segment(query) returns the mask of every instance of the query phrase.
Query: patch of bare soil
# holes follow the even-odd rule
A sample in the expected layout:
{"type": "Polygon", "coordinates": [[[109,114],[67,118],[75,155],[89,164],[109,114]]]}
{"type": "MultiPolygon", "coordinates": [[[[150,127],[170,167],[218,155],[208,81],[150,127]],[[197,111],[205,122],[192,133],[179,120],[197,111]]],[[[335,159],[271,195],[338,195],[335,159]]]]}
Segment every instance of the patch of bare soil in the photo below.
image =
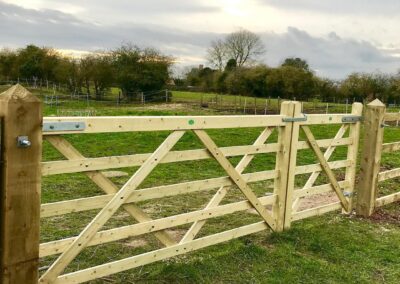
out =
{"type": "Polygon", "coordinates": [[[135,240],[131,240],[127,242],[126,241],[124,245],[130,247],[134,248],[141,247],[147,245],[147,241],[143,239],[133,239],[135,240]]]}
{"type": "Polygon", "coordinates": [[[389,212],[385,210],[379,209],[378,209],[368,218],[371,220],[378,223],[383,223],[381,222],[387,223],[391,223],[400,224],[400,212],[394,212],[396,213],[389,212]]]}
{"type": "Polygon", "coordinates": [[[331,203],[338,202],[339,200],[335,192],[327,192],[329,193],[324,193],[312,195],[304,198],[301,202],[298,211],[301,211],[315,207],[317,207],[330,204],[331,203]]]}
{"type": "Polygon", "coordinates": [[[137,107],[136,109],[151,110],[181,110],[186,109],[190,106],[189,105],[180,103],[171,103],[167,104],[158,104],[145,106],[141,107],[137,107]]]}
{"type": "Polygon", "coordinates": [[[178,229],[174,230],[167,230],[168,233],[175,241],[179,242],[185,234],[186,232],[186,230],[178,229]]]}
{"type": "Polygon", "coordinates": [[[105,177],[110,178],[117,177],[128,176],[128,173],[121,171],[103,171],[102,173],[105,177]]]}

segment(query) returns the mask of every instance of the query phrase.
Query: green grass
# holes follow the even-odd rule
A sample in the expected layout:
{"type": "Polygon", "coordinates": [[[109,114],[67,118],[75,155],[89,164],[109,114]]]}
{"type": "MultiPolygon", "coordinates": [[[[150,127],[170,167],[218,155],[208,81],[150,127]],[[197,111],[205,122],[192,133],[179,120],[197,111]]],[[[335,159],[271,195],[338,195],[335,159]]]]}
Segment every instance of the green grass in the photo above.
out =
{"type": "MultiPolygon", "coordinates": [[[[220,109],[228,109],[240,113],[254,114],[256,108],[258,114],[263,113],[267,108],[267,113],[279,113],[280,107],[280,103],[284,100],[279,100],[275,98],[259,98],[244,96],[210,93],[193,92],[177,91],[173,91],[173,96],[172,101],[179,103],[189,103],[199,105],[202,103],[208,107],[220,109]]],[[[325,113],[327,109],[327,104],[319,101],[312,102],[303,102],[303,109],[305,113],[325,113]]],[[[346,112],[346,105],[337,103],[328,103],[328,113],[342,113],[346,112]]],[[[351,112],[351,102],[347,107],[347,111],[351,112]]]]}
{"type": "MultiPolygon", "coordinates": [[[[393,223],[393,217],[400,216],[399,203],[384,207],[380,220],[365,219],[333,213],[293,223],[293,228],[283,233],[262,232],[194,252],[113,275],[91,282],[96,283],[326,283],[400,283],[400,234],[399,221],[393,223]]],[[[135,133],[87,134],[64,136],[87,157],[108,156],[152,152],[170,132],[137,132],[135,133]]],[[[151,234],[85,249],[65,271],[69,272],[120,259],[162,247],[151,234]]],[[[140,187],[146,187],[215,177],[226,175],[213,159],[159,165],[140,187]]],[[[102,194],[101,190],[82,173],[43,177],[42,203],[52,202],[102,194]]],[[[137,204],[154,218],[168,216],[203,208],[214,193],[214,191],[189,194],[142,202],[137,204]]],[[[43,219],[41,225],[41,242],[59,239],[76,235],[88,224],[98,211],[94,210],[43,219]]],[[[149,107],[126,106],[121,108],[94,102],[89,108],[96,111],[96,115],[201,115],[220,114],[218,110],[196,107],[153,109],[149,107]]],[[[219,146],[227,146],[251,144],[261,132],[260,128],[209,130],[209,134],[219,146]]],[[[203,236],[259,221],[259,217],[246,211],[209,220],[199,235],[203,236]]],[[[245,172],[275,169],[275,159],[273,154],[258,154],[245,172]]],[[[203,148],[193,134],[187,133],[173,149],[177,150],[203,148]]],[[[107,229],[134,223],[121,209],[103,228],[107,229]]],[[[312,127],[317,138],[333,138],[339,125],[312,127]]],[[[250,184],[257,195],[261,196],[273,189],[273,181],[265,181],[250,184]]],[[[400,152],[383,156],[383,167],[400,167],[400,152]]],[[[43,159],[47,161],[64,159],[61,155],[45,142],[43,159]]],[[[298,164],[316,163],[316,159],[310,150],[301,150],[298,154],[298,164]]],[[[88,109],[84,102],[63,102],[57,110],[83,110],[88,109]]],[[[399,190],[398,179],[381,184],[381,195],[399,190]]],[[[390,128],[385,130],[385,142],[399,141],[400,129],[390,128]]],[[[232,202],[244,199],[238,189],[233,187],[223,203],[232,202]]],[[[344,147],[338,147],[331,160],[346,159],[346,152],[344,147]]],[[[174,92],[174,99],[177,103],[182,96],[192,97],[193,93],[174,92]]],[[[172,229],[173,234],[182,235],[189,224],[172,229]]],[[[45,115],[56,115],[57,109],[46,105],[44,111],[45,115]]],[[[296,186],[302,186],[308,175],[296,176],[296,186]]],[[[41,266],[48,266],[56,257],[48,257],[41,260],[41,266]]],[[[120,187],[129,177],[111,178],[120,187]]],[[[120,169],[132,174],[138,167],[120,169]]],[[[316,183],[324,183],[326,177],[322,174],[316,183]]],[[[276,141],[277,135],[275,131],[268,141],[276,141]]],[[[230,159],[234,165],[239,161],[240,157],[230,159]]]]}

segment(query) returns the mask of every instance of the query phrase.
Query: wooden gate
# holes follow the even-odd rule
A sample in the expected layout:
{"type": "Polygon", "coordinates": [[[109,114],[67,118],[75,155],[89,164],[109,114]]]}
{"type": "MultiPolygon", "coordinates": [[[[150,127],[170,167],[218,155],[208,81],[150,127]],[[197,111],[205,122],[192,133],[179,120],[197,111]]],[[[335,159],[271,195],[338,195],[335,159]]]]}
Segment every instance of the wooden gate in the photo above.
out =
{"type": "MultiPolygon", "coordinates": [[[[363,105],[354,103],[352,114],[319,114],[305,115],[301,113],[301,104],[297,102],[283,102],[280,115],[240,116],[174,116],[152,117],[44,117],[42,130],[38,128],[37,121],[32,120],[33,126],[30,133],[21,133],[21,129],[12,129],[4,134],[14,137],[25,137],[16,145],[10,142],[3,150],[3,159],[12,158],[13,153],[30,153],[32,160],[40,161],[41,139],[30,140],[30,136],[39,134],[64,156],[66,160],[41,162],[42,176],[76,173],[83,173],[104,191],[103,195],[43,204],[33,201],[37,206],[26,208],[6,207],[10,214],[2,217],[8,221],[18,218],[18,214],[30,215],[35,235],[38,231],[38,209],[40,205],[40,218],[51,218],[62,215],[90,210],[100,210],[78,235],[43,243],[38,246],[38,239],[26,243],[25,239],[11,237],[15,242],[6,244],[11,247],[23,243],[27,251],[31,250],[34,254],[18,260],[18,273],[13,263],[2,262],[3,273],[15,269],[15,276],[9,279],[24,279],[25,283],[37,283],[37,259],[58,255],[40,277],[39,283],[79,283],[99,278],[250,234],[266,230],[281,231],[290,227],[291,222],[342,208],[346,213],[351,211],[354,186],[360,119],[363,105]],[[93,133],[135,132],[138,131],[169,131],[169,135],[154,152],[120,156],[89,158],[75,148],[65,135],[77,135],[93,133]],[[88,268],[63,274],[68,265],[87,247],[113,242],[148,233],[153,234],[163,244],[163,248],[88,268]],[[146,188],[138,188],[158,164],[204,159],[214,159],[225,172],[226,176],[146,188]],[[216,193],[202,209],[156,219],[146,213],[136,204],[141,201],[164,198],[189,193],[199,193],[217,189],[216,193]],[[207,220],[252,209],[260,216],[260,221],[207,236],[197,237],[207,220]],[[258,128],[261,132],[252,145],[219,147],[205,130],[226,128],[258,128]],[[307,196],[331,191],[336,193],[338,201],[306,210],[298,210],[303,199],[307,196]],[[256,155],[276,152],[276,169],[243,173],[256,155]],[[108,169],[116,169],[134,166],[140,166],[123,186],[119,187],[100,171],[108,169]],[[104,225],[120,208],[124,210],[138,223],[110,229],[103,229],[104,225]],[[186,132],[193,132],[205,148],[177,151],[172,149],[186,132]],[[331,125],[342,125],[333,139],[316,139],[311,127],[318,124],[331,125]],[[255,193],[250,183],[265,180],[274,180],[274,188],[272,193],[260,196],[255,193]],[[297,151],[312,150],[317,160],[315,164],[297,165],[297,151]],[[245,198],[241,201],[220,204],[232,187],[237,187],[245,198]],[[191,223],[185,235],[178,241],[171,236],[167,229],[191,223]],[[337,147],[347,147],[347,158],[343,160],[328,161],[337,147]],[[310,175],[305,185],[298,187],[296,180],[297,175],[310,175]],[[337,180],[336,169],[345,169],[344,180],[337,180]],[[274,131],[278,132],[277,142],[266,142],[274,131]],[[317,179],[323,171],[327,177],[327,183],[322,183],[317,179]],[[242,157],[235,167],[228,157],[242,157]],[[305,140],[298,139],[304,136],[305,140]]],[[[10,98],[19,100],[26,109],[36,108],[36,114],[41,112],[36,100],[34,105],[27,99],[34,97],[18,86],[10,91],[10,98]],[[18,96],[23,96],[25,100],[21,101],[18,96]]],[[[30,192],[35,196],[40,179],[36,178],[33,188],[26,183],[21,186],[21,191],[30,192]]],[[[2,112],[2,116],[10,120],[15,113],[2,112]]],[[[4,192],[15,190],[8,184],[3,184],[4,192]]],[[[5,169],[13,171],[6,163],[5,169]]],[[[16,223],[20,228],[27,225],[16,223]]],[[[30,112],[22,112],[22,117],[30,112]]],[[[16,178],[12,175],[6,179],[16,178]]]]}

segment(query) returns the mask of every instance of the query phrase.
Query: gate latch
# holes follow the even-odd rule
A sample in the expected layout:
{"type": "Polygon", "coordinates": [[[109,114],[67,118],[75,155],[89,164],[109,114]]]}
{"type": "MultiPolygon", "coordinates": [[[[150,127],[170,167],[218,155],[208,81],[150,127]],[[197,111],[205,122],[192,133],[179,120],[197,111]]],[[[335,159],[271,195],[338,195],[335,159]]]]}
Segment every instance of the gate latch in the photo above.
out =
{"type": "Polygon", "coordinates": [[[282,118],[282,121],[285,122],[298,122],[307,121],[307,115],[303,113],[303,117],[286,117],[282,118]]]}
{"type": "Polygon", "coordinates": [[[363,117],[361,116],[351,115],[353,116],[346,116],[342,117],[342,122],[345,123],[355,123],[363,120],[363,117]]]}

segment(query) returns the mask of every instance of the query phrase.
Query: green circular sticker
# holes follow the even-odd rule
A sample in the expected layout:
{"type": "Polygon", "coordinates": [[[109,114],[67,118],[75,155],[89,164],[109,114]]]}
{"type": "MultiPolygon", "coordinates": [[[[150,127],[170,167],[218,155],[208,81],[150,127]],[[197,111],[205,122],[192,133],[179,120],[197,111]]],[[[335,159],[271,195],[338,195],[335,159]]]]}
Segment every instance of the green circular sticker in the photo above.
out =
{"type": "Polygon", "coordinates": [[[196,122],[192,119],[191,119],[188,121],[189,125],[192,125],[196,122]]]}

